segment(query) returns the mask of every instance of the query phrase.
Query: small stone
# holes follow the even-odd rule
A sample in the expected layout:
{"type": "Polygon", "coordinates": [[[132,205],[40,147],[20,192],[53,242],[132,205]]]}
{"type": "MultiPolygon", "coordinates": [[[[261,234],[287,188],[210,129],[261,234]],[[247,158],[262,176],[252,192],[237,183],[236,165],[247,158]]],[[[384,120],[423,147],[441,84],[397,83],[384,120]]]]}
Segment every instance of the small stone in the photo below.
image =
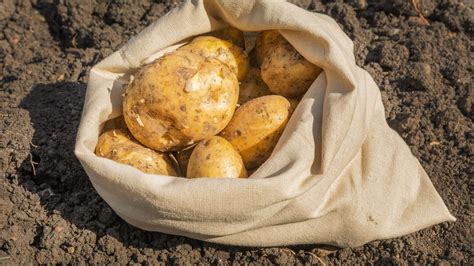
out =
{"type": "Polygon", "coordinates": [[[68,249],[66,249],[68,253],[73,254],[75,252],[75,248],[72,246],[68,247],[66,248],[68,249]]]}

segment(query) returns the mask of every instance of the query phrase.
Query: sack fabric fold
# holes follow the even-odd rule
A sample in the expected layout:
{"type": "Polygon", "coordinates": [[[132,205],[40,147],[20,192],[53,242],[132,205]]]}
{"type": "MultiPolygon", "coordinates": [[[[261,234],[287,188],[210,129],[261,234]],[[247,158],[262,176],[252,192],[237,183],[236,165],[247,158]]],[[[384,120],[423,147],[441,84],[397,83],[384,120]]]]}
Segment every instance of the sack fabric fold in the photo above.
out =
{"type": "Polygon", "coordinates": [[[93,67],[90,73],[85,102],[75,148],[75,153],[98,193],[120,217],[132,225],[147,230],[186,236],[215,243],[250,246],[269,246],[317,243],[346,247],[358,246],[375,239],[384,239],[404,235],[441,222],[454,220],[423,169],[399,135],[387,126],[379,89],[369,74],[355,63],[352,41],[345,35],[334,20],[325,15],[309,12],[284,1],[263,1],[211,0],[207,1],[189,1],[164,16],[133,38],[123,47],[93,67]],[[94,150],[103,122],[121,114],[122,92],[128,76],[141,66],[175,47],[190,37],[226,27],[228,24],[246,32],[277,29],[304,57],[324,70],[314,82],[298,106],[271,157],[248,179],[192,179],[146,174],[134,168],[95,155],[94,150]]]}

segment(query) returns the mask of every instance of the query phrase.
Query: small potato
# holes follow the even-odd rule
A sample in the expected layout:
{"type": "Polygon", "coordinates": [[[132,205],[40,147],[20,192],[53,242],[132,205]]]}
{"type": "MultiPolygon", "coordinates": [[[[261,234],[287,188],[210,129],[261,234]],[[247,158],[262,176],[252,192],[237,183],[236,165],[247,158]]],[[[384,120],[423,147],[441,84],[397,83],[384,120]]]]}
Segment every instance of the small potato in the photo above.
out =
{"type": "Polygon", "coordinates": [[[267,52],[273,47],[278,45],[278,43],[286,41],[282,35],[276,30],[265,30],[267,31],[263,31],[258,34],[255,46],[255,53],[257,61],[258,66],[261,66],[265,57],[266,57],[267,52]]]}
{"type": "Polygon", "coordinates": [[[219,60],[229,66],[229,67],[237,76],[238,80],[242,80],[246,74],[249,68],[249,61],[247,56],[245,52],[239,47],[227,41],[223,40],[210,36],[201,36],[195,38],[188,44],[179,48],[178,51],[186,51],[200,55],[206,58],[214,58],[219,60]]]}
{"type": "Polygon", "coordinates": [[[215,178],[247,178],[247,173],[243,164],[241,156],[229,142],[223,138],[217,136],[213,136],[200,142],[194,149],[189,160],[187,171],[187,177],[190,178],[206,177],[215,178]]]}
{"type": "Polygon", "coordinates": [[[183,176],[186,176],[187,169],[189,161],[190,158],[195,146],[191,146],[179,151],[173,153],[178,163],[180,171],[183,176]]]}
{"type": "Polygon", "coordinates": [[[261,76],[271,92],[276,94],[291,98],[299,96],[305,93],[322,70],[317,66],[311,63],[298,53],[291,44],[286,41],[284,42],[279,42],[277,45],[270,48],[265,57],[261,66],[261,76]]]}
{"type": "Polygon", "coordinates": [[[231,119],[237,103],[239,86],[235,75],[227,66],[217,59],[207,59],[203,57],[189,52],[182,51],[167,54],[142,68],[138,71],[133,80],[128,86],[123,101],[123,109],[125,121],[132,134],[138,141],[146,146],[159,151],[176,151],[188,146],[195,142],[214,135],[221,131],[231,119]]]}
{"type": "Polygon", "coordinates": [[[141,145],[133,139],[129,132],[123,129],[114,129],[106,132],[101,135],[96,146],[95,153],[96,155],[113,160],[117,162],[133,166],[143,172],[151,174],[156,174],[172,176],[177,176],[176,172],[173,168],[170,158],[166,155],[162,153],[154,151],[141,145]]]}
{"type": "Polygon", "coordinates": [[[255,98],[271,94],[266,85],[262,80],[260,76],[260,70],[257,68],[251,68],[250,70],[240,85],[239,92],[239,99],[237,103],[242,104],[246,102],[255,98]]]}
{"type": "Polygon", "coordinates": [[[233,27],[228,27],[221,30],[215,31],[210,33],[209,35],[232,43],[242,48],[243,49],[245,48],[245,44],[244,33],[238,29],[237,29],[233,27]]]}
{"type": "Polygon", "coordinates": [[[247,169],[252,169],[259,166],[270,156],[282,133],[288,121],[290,114],[290,103],[286,98],[276,95],[269,95],[254,99],[244,104],[236,111],[234,116],[225,129],[219,134],[224,138],[228,140],[236,149],[242,157],[244,164],[247,169]]]}

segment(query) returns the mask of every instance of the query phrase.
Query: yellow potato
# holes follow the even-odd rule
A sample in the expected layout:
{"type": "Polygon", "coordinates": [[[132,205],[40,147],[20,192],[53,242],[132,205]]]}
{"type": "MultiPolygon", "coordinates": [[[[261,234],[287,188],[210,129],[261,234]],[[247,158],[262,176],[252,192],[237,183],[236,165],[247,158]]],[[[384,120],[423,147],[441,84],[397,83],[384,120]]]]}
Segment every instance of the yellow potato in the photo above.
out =
{"type": "Polygon", "coordinates": [[[177,176],[176,172],[173,168],[170,158],[165,154],[157,152],[143,146],[134,140],[128,131],[121,129],[114,129],[106,132],[101,135],[96,146],[95,153],[96,155],[110,159],[120,163],[130,165],[138,169],[143,172],[151,174],[156,174],[172,176],[177,176]]]}
{"type": "Polygon", "coordinates": [[[177,151],[195,142],[214,135],[221,131],[225,127],[232,117],[238,100],[238,82],[236,77],[228,67],[217,59],[207,59],[203,57],[189,52],[182,51],[167,54],[139,70],[132,81],[128,86],[123,101],[123,109],[125,121],[133,136],[140,142],[146,146],[159,151],[177,151]]]}
{"type": "Polygon", "coordinates": [[[187,171],[187,178],[194,178],[205,177],[216,178],[247,178],[247,173],[240,155],[230,143],[223,138],[218,136],[214,136],[200,142],[194,149],[189,160],[187,171]]]}
{"type": "Polygon", "coordinates": [[[228,27],[221,30],[215,31],[210,33],[211,36],[230,42],[242,48],[243,50],[245,47],[245,41],[243,32],[233,27],[228,27]]]}
{"type": "Polygon", "coordinates": [[[187,168],[189,161],[190,158],[195,146],[191,146],[177,152],[174,152],[175,157],[178,163],[181,174],[181,175],[186,176],[187,168]]]}
{"type": "Polygon", "coordinates": [[[270,48],[275,46],[279,44],[278,43],[286,41],[282,35],[276,30],[267,30],[259,33],[256,41],[255,48],[255,53],[258,66],[261,66],[266,55],[270,48]]]}
{"type": "Polygon", "coordinates": [[[252,169],[261,165],[271,154],[286,125],[290,115],[290,103],[286,98],[276,95],[269,95],[254,99],[244,104],[236,111],[234,116],[225,129],[219,134],[224,138],[228,140],[236,149],[241,155],[247,169],[252,169]]]}
{"type": "Polygon", "coordinates": [[[272,93],[288,97],[296,97],[305,93],[322,70],[317,66],[311,63],[298,53],[291,44],[286,41],[284,42],[279,42],[277,45],[270,48],[265,57],[261,66],[261,76],[264,81],[272,93]]]}
{"type": "Polygon", "coordinates": [[[186,51],[194,53],[202,56],[208,58],[214,58],[219,60],[229,66],[229,67],[237,76],[238,80],[241,80],[246,74],[249,68],[249,61],[247,56],[245,52],[239,47],[227,41],[223,40],[210,36],[201,36],[195,38],[188,44],[179,48],[178,51],[186,51]]]}
{"type": "Polygon", "coordinates": [[[239,92],[239,99],[237,103],[242,104],[246,102],[255,98],[271,94],[266,85],[262,80],[260,76],[260,70],[257,68],[251,68],[250,70],[240,85],[239,92]]]}

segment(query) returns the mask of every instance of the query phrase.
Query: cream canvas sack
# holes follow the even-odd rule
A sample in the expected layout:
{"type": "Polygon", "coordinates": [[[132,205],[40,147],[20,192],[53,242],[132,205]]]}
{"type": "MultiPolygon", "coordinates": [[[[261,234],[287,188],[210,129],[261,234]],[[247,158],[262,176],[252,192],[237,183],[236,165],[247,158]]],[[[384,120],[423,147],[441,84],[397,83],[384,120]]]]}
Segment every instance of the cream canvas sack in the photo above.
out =
{"type": "Polygon", "coordinates": [[[379,90],[370,75],[355,63],[352,43],[332,18],[325,15],[309,12],[284,1],[263,1],[212,0],[208,1],[189,1],[161,18],[131,40],[122,48],[99,63],[91,69],[83,112],[76,143],[75,152],[96,190],[121,218],[139,228],[184,236],[216,243],[251,246],[267,246],[318,243],[347,247],[358,246],[372,240],[401,236],[441,222],[454,220],[423,169],[399,135],[387,125],[379,90]],[[271,157],[248,179],[194,179],[146,174],[134,168],[95,155],[94,150],[103,122],[121,114],[122,85],[126,84],[128,75],[144,64],[175,48],[177,44],[192,36],[223,28],[229,24],[244,31],[278,30],[304,57],[325,70],[314,82],[298,106],[271,157]]]}

